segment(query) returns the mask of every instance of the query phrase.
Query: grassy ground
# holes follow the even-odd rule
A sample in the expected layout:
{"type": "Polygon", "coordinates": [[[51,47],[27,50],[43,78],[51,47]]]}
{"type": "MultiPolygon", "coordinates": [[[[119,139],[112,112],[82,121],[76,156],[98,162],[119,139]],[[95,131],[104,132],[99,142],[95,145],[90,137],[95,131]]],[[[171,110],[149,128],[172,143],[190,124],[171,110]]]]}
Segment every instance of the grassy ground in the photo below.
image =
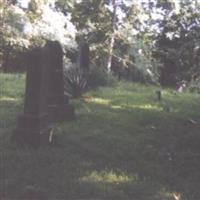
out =
{"type": "Polygon", "coordinates": [[[0,189],[1,195],[5,200],[23,199],[78,200],[173,200],[180,195],[185,200],[200,200],[200,194],[200,136],[199,132],[200,124],[200,95],[182,94],[172,94],[170,90],[162,90],[163,98],[161,103],[156,101],[155,92],[157,88],[125,83],[120,83],[114,88],[100,88],[87,94],[88,98],[71,101],[76,107],[76,117],[74,121],[57,124],[55,128],[55,140],[53,146],[43,146],[36,150],[25,148],[21,148],[10,142],[10,136],[16,125],[17,116],[23,111],[24,75],[0,75],[0,80],[0,166],[0,189]]]}

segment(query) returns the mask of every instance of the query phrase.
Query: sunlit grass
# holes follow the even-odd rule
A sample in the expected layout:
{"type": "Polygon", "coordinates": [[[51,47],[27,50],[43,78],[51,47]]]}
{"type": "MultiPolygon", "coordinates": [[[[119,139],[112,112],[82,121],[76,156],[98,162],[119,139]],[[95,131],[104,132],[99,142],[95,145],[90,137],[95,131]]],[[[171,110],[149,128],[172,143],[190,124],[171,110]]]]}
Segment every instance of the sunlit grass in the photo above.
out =
{"type": "Polygon", "coordinates": [[[4,97],[0,97],[0,101],[12,101],[10,102],[14,101],[14,102],[19,100],[17,98],[2,96],[4,97]]]}
{"type": "Polygon", "coordinates": [[[83,182],[100,183],[107,183],[114,184],[127,183],[131,182],[135,180],[135,181],[137,180],[137,176],[133,177],[131,177],[123,173],[118,173],[118,174],[113,171],[99,171],[101,172],[95,171],[93,171],[80,178],[80,181],[83,182]]]}
{"type": "Polygon", "coordinates": [[[116,109],[123,109],[122,105],[111,105],[111,108],[116,109]]]}
{"type": "Polygon", "coordinates": [[[111,100],[109,99],[99,98],[95,97],[91,97],[91,98],[84,100],[87,102],[92,102],[97,104],[108,105],[110,104],[111,100]]]}
{"type": "Polygon", "coordinates": [[[134,108],[138,109],[151,110],[163,111],[162,110],[161,106],[157,105],[148,104],[134,105],[126,104],[123,104],[119,105],[111,105],[111,108],[116,109],[125,109],[123,108],[132,109],[136,109],[134,108]]]}

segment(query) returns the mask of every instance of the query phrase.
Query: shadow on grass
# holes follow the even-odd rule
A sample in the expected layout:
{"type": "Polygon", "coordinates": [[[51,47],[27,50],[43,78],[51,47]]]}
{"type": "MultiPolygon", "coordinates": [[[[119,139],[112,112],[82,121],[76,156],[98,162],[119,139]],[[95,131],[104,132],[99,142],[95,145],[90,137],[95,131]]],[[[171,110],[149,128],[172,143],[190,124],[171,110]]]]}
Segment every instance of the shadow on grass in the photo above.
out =
{"type": "MultiPolygon", "coordinates": [[[[131,177],[136,175],[138,177],[137,181],[127,181],[126,183],[118,183],[115,195],[119,197],[119,191],[121,191],[121,199],[128,199],[134,196],[137,199],[174,199],[170,195],[162,191],[168,191],[181,193],[186,198],[193,199],[197,199],[200,195],[198,190],[200,177],[198,172],[200,166],[200,162],[199,158],[200,154],[199,141],[200,143],[199,129],[198,125],[194,126],[191,122],[184,118],[178,113],[166,113],[154,106],[138,106],[133,107],[127,106],[123,106],[113,107],[113,105],[96,103],[92,102],[83,106],[86,112],[79,115],[77,121],[69,125],[64,126],[63,130],[58,130],[59,134],[58,141],[59,146],[71,148],[71,152],[78,154],[84,160],[91,164],[92,168],[87,170],[86,183],[93,183],[93,185],[99,185],[99,181],[94,180],[103,180],[97,175],[107,168],[108,172],[114,170],[114,172],[119,171],[126,174],[132,180],[131,177]],[[94,179],[92,182],[92,176],[94,179]]],[[[106,196],[109,199],[107,191],[106,196]]],[[[110,183],[111,186],[116,185],[110,183]]]]}
{"type": "MultiPolygon", "coordinates": [[[[8,199],[68,199],[72,200],[85,199],[101,199],[110,200],[114,199],[127,200],[131,199],[136,200],[174,200],[173,191],[182,194],[186,199],[197,200],[200,196],[199,189],[200,177],[199,173],[200,163],[199,155],[200,149],[199,144],[200,140],[199,131],[199,124],[195,125],[183,117],[182,113],[174,112],[163,112],[159,104],[141,104],[135,105],[129,104],[118,104],[109,100],[104,99],[91,102],[80,102],[77,111],[77,119],[72,122],[58,124],[55,128],[55,132],[54,143],[50,146],[42,147],[36,150],[24,149],[6,144],[3,149],[1,166],[3,170],[0,179],[4,180],[1,189],[1,193],[8,199]]],[[[7,121],[7,128],[14,126],[17,115],[22,108],[20,101],[3,100],[0,103],[5,110],[0,114],[3,120],[7,121]]]]}

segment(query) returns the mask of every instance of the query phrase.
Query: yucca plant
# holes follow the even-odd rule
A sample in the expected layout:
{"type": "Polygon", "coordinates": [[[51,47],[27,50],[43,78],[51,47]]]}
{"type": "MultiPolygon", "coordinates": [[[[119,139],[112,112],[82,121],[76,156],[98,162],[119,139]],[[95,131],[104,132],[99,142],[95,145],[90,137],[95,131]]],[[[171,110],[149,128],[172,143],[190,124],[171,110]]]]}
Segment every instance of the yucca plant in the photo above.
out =
{"type": "Polygon", "coordinates": [[[80,68],[76,65],[74,64],[64,70],[64,74],[65,88],[65,93],[69,96],[75,98],[81,97],[83,93],[86,89],[87,85],[87,74],[84,70],[80,68]]]}

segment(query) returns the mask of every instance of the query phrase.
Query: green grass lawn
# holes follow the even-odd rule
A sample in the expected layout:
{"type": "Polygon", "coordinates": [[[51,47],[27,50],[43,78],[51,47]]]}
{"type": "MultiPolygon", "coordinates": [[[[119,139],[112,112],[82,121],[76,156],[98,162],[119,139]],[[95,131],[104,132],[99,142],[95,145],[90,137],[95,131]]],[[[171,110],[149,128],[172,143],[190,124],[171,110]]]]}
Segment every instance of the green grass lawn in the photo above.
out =
{"type": "Polygon", "coordinates": [[[22,148],[11,142],[10,137],[16,126],[17,116],[23,112],[23,102],[25,77],[21,75],[0,74],[0,176],[0,196],[7,200],[35,199],[62,200],[68,199],[73,200],[174,200],[176,195],[182,194],[182,200],[200,200],[200,194],[200,95],[184,93],[174,95],[170,90],[162,90],[162,102],[156,102],[155,91],[159,88],[128,83],[120,83],[115,87],[102,87],[85,95],[89,98],[72,100],[76,110],[76,119],[73,121],[56,124],[54,135],[54,143],[50,146],[42,146],[38,149],[22,148]]]}

